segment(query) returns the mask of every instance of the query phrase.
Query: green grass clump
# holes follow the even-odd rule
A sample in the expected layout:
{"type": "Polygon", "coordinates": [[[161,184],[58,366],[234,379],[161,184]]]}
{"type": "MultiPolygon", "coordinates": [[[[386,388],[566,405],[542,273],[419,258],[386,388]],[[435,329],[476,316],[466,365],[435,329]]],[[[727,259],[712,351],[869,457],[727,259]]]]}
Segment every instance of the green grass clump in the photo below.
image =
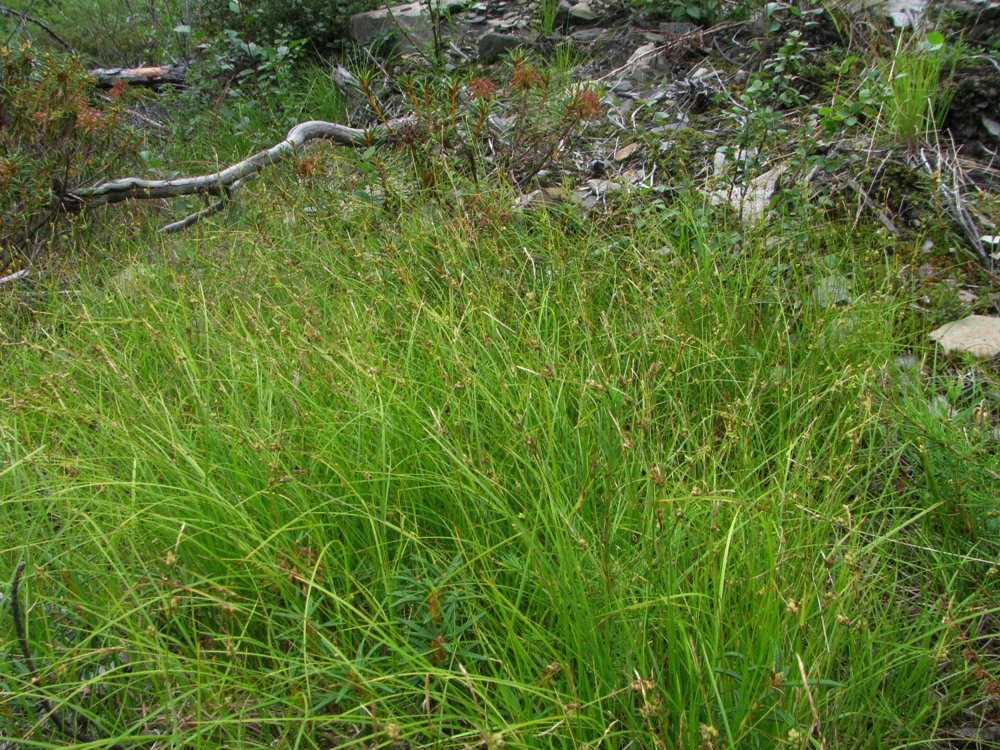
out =
{"type": "Polygon", "coordinates": [[[943,121],[954,94],[951,80],[959,57],[958,47],[947,43],[942,32],[930,31],[924,40],[904,42],[904,36],[900,35],[894,56],[889,62],[886,74],[888,94],[886,103],[887,123],[891,132],[898,140],[911,147],[932,136],[943,121]]]}
{"type": "Polygon", "coordinates": [[[261,218],[173,237],[120,274],[52,300],[1,342],[0,490],[4,570],[27,559],[28,630],[40,677],[30,683],[5,616],[0,724],[44,748],[61,743],[39,726],[33,708],[40,693],[98,737],[126,741],[155,738],[174,747],[595,747],[898,747],[927,740],[985,698],[996,603],[985,582],[997,550],[985,513],[966,507],[969,525],[956,522],[944,472],[916,465],[920,454],[944,459],[938,441],[919,442],[923,395],[893,369],[892,360],[915,334],[894,260],[876,235],[813,225],[797,241],[746,234],[734,250],[726,221],[696,221],[695,202],[676,204],[669,221],[587,223],[557,211],[507,217],[510,196],[498,193],[449,207],[417,202],[398,217],[336,201],[269,207],[261,218]],[[822,305],[815,281],[835,273],[850,281],[850,303],[822,305]]]}

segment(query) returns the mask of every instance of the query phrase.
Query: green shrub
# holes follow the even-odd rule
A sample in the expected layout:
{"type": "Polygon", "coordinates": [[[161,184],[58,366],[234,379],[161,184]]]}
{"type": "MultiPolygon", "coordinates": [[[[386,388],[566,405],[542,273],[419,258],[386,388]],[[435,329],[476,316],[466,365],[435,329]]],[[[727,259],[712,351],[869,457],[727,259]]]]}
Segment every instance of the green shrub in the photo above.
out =
{"type": "Polygon", "coordinates": [[[634,0],[632,4],[643,9],[647,12],[657,17],[667,18],[675,22],[692,22],[704,27],[708,27],[718,22],[723,15],[723,6],[720,0],[634,0]]]}
{"type": "Polygon", "coordinates": [[[45,245],[53,222],[60,212],[59,195],[72,188],[91,184],[103,176],[120,174],[135,153],[136,139],[130,129],[121,122],[119,104],[123,91],[113,91],[110,104],[99,103],[88,95],[92,84],[79,60],[63,56],[37,53],[28,42],[18,48],[0,47],[0,216],[0,273],[14,262],[34,259],[45,245]]]}
{"type": "MultiPolygon", "coordinates": [[[[169,30],[184,18],[186,4],[181,0],[145,0],[141,3],[122,2],[118,0],[49,0],[43,4],[19,1],[5,3],[47,24],[77,54],[90,64],[101,67],[120,66],[131,67],[160,63],[172,41],[169,30]]],[[[29,32],[41,50],[65,52],[65,48],[33,25],[19,31],[16,23],[8,19],[9,31],[0,34],[0,40],[8,43],[18,34],[29,32]]],[[[0,33],[4,28],[4,22],[0,19],[0,33]]]]}
{"type": "Polygon", "coordinates": [[[273,46],[279,40],[305,40],[307,53],[323,55],[342,47],[347,37],[350,15],[376,6],[375,0],[263,0],[253,3],[242,3],[235,0],[201,0],[200,9],[204,26],[211,34],[220,34],[230,30],[246,41],[263,46],[273,46]]]}

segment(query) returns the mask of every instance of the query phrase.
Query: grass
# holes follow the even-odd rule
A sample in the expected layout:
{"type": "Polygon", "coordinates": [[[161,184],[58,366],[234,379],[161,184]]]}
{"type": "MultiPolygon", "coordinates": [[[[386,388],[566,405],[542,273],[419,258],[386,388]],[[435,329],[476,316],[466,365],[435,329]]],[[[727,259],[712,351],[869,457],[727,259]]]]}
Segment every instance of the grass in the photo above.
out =
{"type": "Polygon", "coordinates": [[[119,240],[111,253],[133,255],[131,271],[45,297],[40,310],[3,334],[0,436],[0,510],[4,569],[29,562],[23,594],[39,680],[31,684],[4,616],[0,724],[40,748],[62,744],[38,724],[34,698],[42,693],[97,737],[126,741],[154,738],[173,747],[616,747],[912,747],[955,725],[990,698],[997,605],[991,581],[998,547],[986,486],[998,461],[971,417],[928,418],[927,393],[892,364],[921,331],[896,280],[900,262],[878,235],[822,222],[779,237],[746,235],[735,250],[728,220],[690,196],[637,224],[624,212],[594,223],[557,209],[506,217],[511,198],[500,190],[452,204],[415,200],[397,216],[277,177],[259,182],[247,215],[168,239],[142,232],[119,240]],[[816,280],[832,273],[850,279],[851,304],[823,307],[814,293],[816,280]]]}
{"type": "Polygon", "coordinates": [[[940,32],[932,31],[927,33],[925,40],[906,39],[900,35],[886,75],[888,83],[887,118],[888,129],[899,141],[913,147],[934,134],[947,113],[954,92],[951,83],[958,57],[958,46],[948,44],[940,32]]]}

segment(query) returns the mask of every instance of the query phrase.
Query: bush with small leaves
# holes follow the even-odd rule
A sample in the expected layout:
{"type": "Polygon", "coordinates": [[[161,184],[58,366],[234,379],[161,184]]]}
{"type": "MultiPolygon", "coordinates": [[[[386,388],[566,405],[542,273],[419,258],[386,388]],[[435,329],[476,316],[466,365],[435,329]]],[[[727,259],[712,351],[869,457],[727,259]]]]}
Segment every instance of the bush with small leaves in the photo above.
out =
{"type": "Polygon", "coordinates": [[[136,152],[137,138],[120,118],[120,102],[126,91],[120,88],[112,90],[109,102],[100,102],[92,96],[92,82],[78,59],[50,54],[40,54],[27,42],[18,48],[0,47],[0,274],[14,263],[33,261],[54,235],[53,226],[62,209],[61,197],[74,188],[95,182],[103,175],[117,173],[132,165],[136,152]]]}

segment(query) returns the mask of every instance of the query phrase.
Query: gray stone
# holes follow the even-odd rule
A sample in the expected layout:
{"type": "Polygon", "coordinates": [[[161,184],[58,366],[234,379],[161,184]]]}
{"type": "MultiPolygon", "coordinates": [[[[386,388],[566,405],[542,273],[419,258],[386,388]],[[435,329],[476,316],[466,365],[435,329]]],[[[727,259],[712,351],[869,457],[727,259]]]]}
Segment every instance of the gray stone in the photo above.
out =
{"type": "Polygon", "coordinates": [[[1000,41],[1000,0],[946,0],[936,7],[953,13],[956,21],[964,27],[963,39],[985,43],[1000,41]]]}
{"type": "Polygon", "coordinates": [[[572,21],[588,23],[597,20],[599,16],[586,1],[576,3],[568,11],[569,16],[572,21]]]}
{"type": "Polygon", "coordinates": [[[700,28],[696,24],[684,22],[663,22],[659,24],[659,31],[667,35],[674,36],[680,36],[691,33],[697,32],[700,28]]]}
{"type": "Polygon", "coordinates": [[[490,32],[480,38],[478,44],[478,59],[485,62],[489,62],[494,60],[504,53],[529,44],[525,38],[516,35],[490,32]]]}
{"type": "Polygon", "coordinates": [[[584,43],[592,42],[603,36],[607,33],[607,29],[599,27],[594,27],[592,28],[582,29],[572,32],[570,35],[573,40],[584,43]]]}
{"type": "Polygon", "coordinates": [[[931,333],[930,338],[938,342],[946,353],[958,351],[967,352],[977,357],[989,358],[1000,354],[1000,318],[991,316],[971,315],[966,318],[946,324],[931,333]]]}
{"type": "MultiPolygon", "coordinates": [[[[399,47],[401,52],[416,52],[427,53],[433,41],[433,22],[428,6],[423,2],[418,1],[370,11],[353,15],[350,20],[350,37],[356,42],[364,42],[379,36],[399,32],[401,37],[399,47]]],[[[439,15],[439,22],[442,31],[447,31],[447,24],[440,22],[453,11],[465,6],[469,0],[436,0],[435,7],[439,15]]]]}
{"type": "Polygon", "coordinates": [[[812,292],[813,297],[819,306],[826,308],[836,306],[849,304],[854,300],[850,294],[850,282],[844,277],[837,275],[832,275],[821,278],[816,282],[812,292]]]}

